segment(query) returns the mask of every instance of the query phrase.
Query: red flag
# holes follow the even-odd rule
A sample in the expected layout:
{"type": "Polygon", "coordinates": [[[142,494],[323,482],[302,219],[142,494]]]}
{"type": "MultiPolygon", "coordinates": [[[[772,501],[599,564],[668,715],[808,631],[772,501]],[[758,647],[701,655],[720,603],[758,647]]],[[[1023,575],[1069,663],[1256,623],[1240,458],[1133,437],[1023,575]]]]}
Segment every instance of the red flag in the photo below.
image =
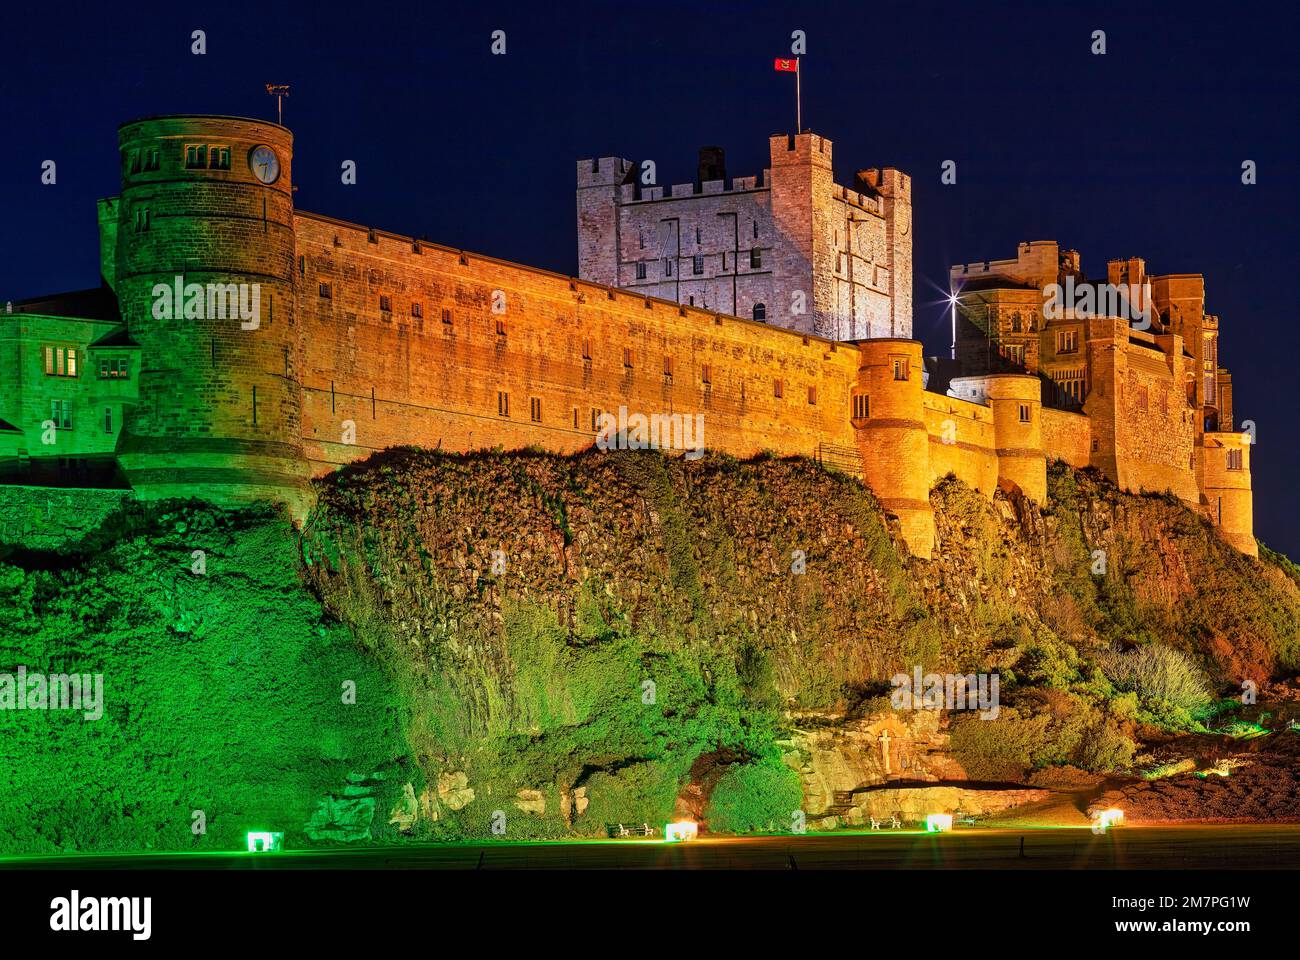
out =
{"type": "Polygon", "coordinates": [[[798,72],[798,59],[781,59],[777,58],[774,64],[776,72],[798,72]]]}

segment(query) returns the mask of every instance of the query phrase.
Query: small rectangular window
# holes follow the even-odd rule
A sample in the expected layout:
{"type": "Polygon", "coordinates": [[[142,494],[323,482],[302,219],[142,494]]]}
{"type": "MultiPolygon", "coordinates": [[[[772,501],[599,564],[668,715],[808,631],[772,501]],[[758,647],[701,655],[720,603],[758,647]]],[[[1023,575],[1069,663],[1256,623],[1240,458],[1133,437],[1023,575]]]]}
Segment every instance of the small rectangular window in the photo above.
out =
{"type": "Polygon", "coordinates": [[[449,326],[453,323],[451,310],[447,308],[442,308],[441,315],[442,323],[449,326]]]}
{"type": "Polygon", "coordinates": [[[670,259],[665,259],[664,261],[665,277],[673,277],[673,261],[670,259]]]}
{"type": "Polygon", "coordinates": [[[52,347],[46,346],[44,350],[44,364],[46,374],[59,377],[77,377],[77,352],[75,348],[67,347],[52,347]]]}
{"type": "Polygon", "coordinates": [[[596,408],[591,408],[591,427],[592,431],[596,431],[600,429],[600,420],[602,415],[602,411],[596,408]]]}
{"type": "Polygon", "coordinates": [[[760,249],[756,248],[751,250],[750,261],[750,267],[753,269],[760,269],[762,266],[762,253],[760,249]]]}
{"type": "Polygon", "coordinates": [[[1031,415],[1030,404],[1022,403],[1018,405],[1019,422],[1024,423],[1029,423],[1031,419],[1031,415]]]}
{"type": "Polygon", "coordinates": [[[907,358],[893,358],[893,379],[896,381],[907,381],[909,378],[909,362],[907,358]]]}
{"type": "Polygon", "coordinates": [[[663,372],[665,381],[671,382],[673,378],[674,367],[673,358],[669,356],[665,356],[664,361],[663,372]]]}
{"type": "Polygon", "coordinates": [[[870,415],[870,411],[869,396],[865,394],[854,394],[852,400],[852,415],[854,419],[867,419],[870,415]]]}
{"type": "Polygon", "coordinates": [[[1232,470],[1243,470],[1243,462],[1242,451],[1239,449],[1231,449],[1227,451],[1227,469],[1232,470]]]}
{"type": "Polygon", "coordinates": [[[104,425],[105,433],[111,435],[113,432],[113,428],[112,407],[104,407],[104,425]]]}
{"type": "Polygon", "coordinates": [[[773,394],[775,398],[783,398],[783,381],[777,378],[774,382],[773,394]]]}
{"type": "Polygon", "coordinates": [[[816,386],[808,386],[808,404],[815,406],[817,403],[817,390],[816,386]]]}
{"type": "Polygon", "coordinates": [[[498,415],[502,417],[509,417],[509,398],[508,393],[499,391],[498,394],[498,415]]]}
{"type": "Polygon", "coordinates": [[[582,342],[582,351],[581,355],[583,360],[588,361],[592,360],[591,346],[591,342],[589,338],[584,338],[582,342]]]}
{"type": "Polygon", "coordinates": [[[632,348],[626,346],[623,350],[623,364],[626,369],[631,369],[633,366],[633,353],[632,348]]]}
{"type": "Polygon", "coordinates": [[[72,429],[72,417],[71,402],[67,400],[53,399],[51,403],[51,419],[56,429],[72,429]]]}
{"type": "Polygon", "coordinates": [[[541,409],[541,398],[530,398],[530,417],[533,422],[540,423],[542,418],[541,409]]]}
{"type": "Polygon", "coordinates": [[[505,337],[507,333],[505,320],[499,317],[496,321],[496,333],[498,337],[505,337]]]}
{"type": "Polygon", "coordinates": [[[702,383],[706,388],[711,386],[712,381],[711,376],[711,365],[703,365],[701,371],[701,377],[702,383]]]}
{"type": "Polygon", "coordinates": [[[646,265],[643,261],[636,264],[636,279],[641,280],[646,279],[646,265]]]}
{"type": "Polygon", "coordinates": [[[412,302],[411,307],[411,316],[415,318],[423,318],[422,304],[416,302],[412,302]]]}
{"type": "Polygon", "coordinates": [[[380,310],[383,312],[391,312],[391,297],[387,295],[380,295],[380,310]]]}
{"type": "Polygon", "coordinates": [[[332,294],[330,284],[326,283],[319,283],[319,297],[326,299],[332,299],[332,294]]]}
{"type": "Polygon", "coordinates": [[[703,255],[694,255],[692,266],[694,275],[701,275],[704,271],[704,263],[705,259],[703,255]]]}

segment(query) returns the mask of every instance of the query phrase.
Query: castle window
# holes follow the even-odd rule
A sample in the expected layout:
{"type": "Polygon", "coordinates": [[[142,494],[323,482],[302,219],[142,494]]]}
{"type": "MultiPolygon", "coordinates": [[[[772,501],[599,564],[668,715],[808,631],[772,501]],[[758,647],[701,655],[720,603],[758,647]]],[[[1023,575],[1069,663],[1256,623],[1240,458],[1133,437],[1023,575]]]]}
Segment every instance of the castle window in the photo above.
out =
{"type": "Polygon", "coordinates": [[[141,168],[141,156],[138,151],[130,152],[128,161],[126,152],[124,150],[123,155],[124,164],[129,164],[129,173],[134,174],[140,172],[141,168]]]}
{"type": "Polygon", "coordinates": [[[759,235],[758,225],[757,220],[753,220],[752,227],[753,238],[757,239],[759,235]]]}
{"type": "Polygon", "coordinates": [[[1022,423],[1027,423],[1031,422],[1031,409],[1029,404],[1025,403],[1019,403],[1018,408],[1019,421],[1022,423]]]}
{"type": "Polygon", "coordinates": [[[1099,439],[1095,437],[1091,441],[1091,452],[1099,452],[1099,439]]]}
{"type": "Polygon", "coordinates": [[[665,356],[663,369],[664,379],[666,383],[671,383],[673,379],[673,358],[669,356],[665,356]]]}
{"type": "Polygon", "coordinates": [[[909,378],[909,362],[907,358],[893,358],[893,379],[896,381],[907,381],[909,378]]]}
{"type": "Polygon", "coordinates": [[[104,425],[105,433],[111,435],[113,432],[113,428],[112,407],[104,407],[104,425]]]}
{"type": "Polygon", "coordinates": [[[300,255],[298,259],[298,267],[300,276],[305,275],[305,255],[300,255]]]}
{"type": "Polygon", "coordinates": [[[644,231],[639,229],[638,234],[638,244],[640,249],[644,249],[645,246],[644,231]]]}
{"type": "Polygon", "coordinates": [[[852,398],[852,415],[853,419],[867,419],[870,415],[869,395],[865,394],[854,394],[852,398]]]}
{"type": "Polygon", "coordinates": [[[72,416],[71,401],[54,398],[51,402],[51,419],[56,429],[72,429],[72,416]]]}
{"type": "Polygon", "coordinates": [[[669,277],[673,276],[673,261],[670,259],[665,259],[664,262],[665,276],[669,277]]]}
{"type": "Polygon", "coordinates": [[[186,169],[201,169],[207,167],[207,145],[187,145],[186,150],[186,169]]]}
{"type": "Polygon", "coordinates": [[[498,394],[498,415],[502,417],[509,417],[509,398],[508,393],[499,391],[498,394]]]}
{"type": "Polygon", "coordinates": [[[631,347],[625,347],[623,351],[623,364],[625,368],[630,370],[633,366],[633,352],[631,347]]]}
{"type": "Polygon", "coordinates": [[[69,347],[56,347],[48,346],[44,348],[45,375],[61,377],[77,377],[77,352],[75,348],[69,347]]]}
{"type": "Polygon", "coordinates": [[[148,208],[138,207],[134,213],[134,225],[136,233],[149,231],[150,226],[150,213],[148,208]]]}
{"type": "Polygon", "coordinates": [[[1078,330],[1071,329],[1057,332],[1057,353],[1073,353],[1078,351],[1078,330]]]}
{"type": "Polygon", "coordinates": [[[773,394],[775,398],[783,398],[783,381],[780,379],[775,379],[773,387],[773,394]]]}
{"type": "Polygon", "coordinates": [[[1229,449],[1227,452],[1227,470],[1243,470],[1243,464],[1242,451],[1239,449],[1229,449]]]}
{"type": "Polygon", "coordinates": [[[412,302],[411,307],[411,316],[415,318],[423,318],[422,304],[418,302],[412,302]]]}
{"type": "Polygon", "coordinates": [[[391,297],[387,295],[381,295],[379,299],[379,307],[382,312],[391,312],[391,297]]]}
{"type": "Polygon", "coordinates": [[[584,338],[582,342],[582,351],[581,355],[583,360],[588,362],[592,360],[591,347],[591,342],[589,338],[584,338]]]}
{"type": "Polygon", "coordinates": [[[755,248],[750,251],[750,267],[753,269],[760,269],[762,266],[762,254],[760,249],[755,248]]]}
{"type": "Polygon", "coordinates": [[[697,245],[701,244],[702,238],[701,228],[697,226],[695,229],[695,241],[697,245]]]}
{"type": "Polygon", "coordinates": [[[703,275],[705,259],[703,255],[694,255],[692,263],[692,267],[693,275],[703,275]]]}
{"type": "Polygon", "coordinates": [[[752,309],[752,316],[755,321],[765,322],[766,318],[766,309],[764,303],[755,303],[752,309]]]}
{"type": "Polygon", "coordinates": [[[722,272],[726,272],[728,268],[727,267],[727,255],[724,251],[721,256],[721,268],[722,272]]]}
{"type": "Polygon", "coordinates": [[[210,169],[230,170],[230,151],[228,147],[218,147],[214,146],[209,148],[209,163],[210,169]]]}
{"type": "Polygon", "coordinates": [[[602,411],[596,408],[591,408],[591,427],[592,431],[597,431],[600,427],[600,420],[602,415],[602,411]]]}
{"type": "Polygon", "coordinates": [[[326,283],[319,283],[319,297],[326,299],[332,299],[332,294],[330,284],[326,283]]]}
{"type": "Polygon", "coordinates": [[[808,386],[808,404],[814,406],[817,404],[817,390],[816,386],[808,386]]]}
{"type": "Polygon", "coordinates": [[[144,161],[144,171],[157,171],[160,167],[160,150],[151,148],[147,151],[144,161]]]}
{"type": "Polygon", "coordinates": [[[533,422],[540,423],[542,419],[541,406],[541,398],[530,398],[530,417],[533,422]]]}
{"type": "Polygon", "coordinates": [[[636,264],[636,279],[641,280],[646,279],[646,265],[643,261],[636,264]]]}
{"type": "Polygon", "coordinates": [[[128,375],[128,359],[123,357],[115,358],[100,358],[99,363],[99,379],[125,379],[128,375]]]}
{"type": "Polygon", "coordinates": [[[441,315],[442,323],[449,326],[452,324],[452,313],[450,309],[444,308],[441,311],[441,315]]]}
{"type": "Polygon", "coordinates": [[[507,335],[505,319],[499,317],[496,321],[496,335],[503,338],[507,335]]]}
{"type": "Polygon", "coordinates": [[[712,382],[710,365],[703,365],[701,369],[701,378],[703,386],[707,389],[711,387],[712,382]]]}

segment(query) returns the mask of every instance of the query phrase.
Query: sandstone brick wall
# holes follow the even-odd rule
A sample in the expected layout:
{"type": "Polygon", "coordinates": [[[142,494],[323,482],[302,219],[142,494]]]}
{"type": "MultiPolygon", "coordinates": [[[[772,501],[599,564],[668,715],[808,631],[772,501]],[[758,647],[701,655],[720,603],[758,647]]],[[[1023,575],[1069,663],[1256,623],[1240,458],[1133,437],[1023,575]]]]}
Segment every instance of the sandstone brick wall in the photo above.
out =
{"type": "Polygon", "coordinates": [[[1091,422],[1085,415],[1045,407],[1041,413],[1044,451],[1048,459],[1059,459],[1073,467],[1081,469],[1090,465],[1092,435],[1091,422]]]}
{"type": "Polygon", "coordinates": [[[995,434],[992,411],[987,406],[927,392],[924,396],[925,419],[929,436],[929,475],[931,485],[951,472],[964,482],[991,497],[997,486],[998,472],[995,434]]]}
{"type": "Polygon", "coordinates": [[[385,234],[311,214],[297,216],[297,248],[304,265],[297,313],[306,333],[307,353],[303,379],[303,442],[317,472],[387,447],[408,444],[453,450],[534,445],[564,453],[584,449],[594,440],[593,412],[704,415],[704,447],[744,457],[761,451],[816,456],[820,443],[852,447],[848,398],[858,370],[858,352],[850,346],[611,290],[542,271],[385,234]],[[321,283],[330,284],[330,298],[319,296],[321,283]]]}

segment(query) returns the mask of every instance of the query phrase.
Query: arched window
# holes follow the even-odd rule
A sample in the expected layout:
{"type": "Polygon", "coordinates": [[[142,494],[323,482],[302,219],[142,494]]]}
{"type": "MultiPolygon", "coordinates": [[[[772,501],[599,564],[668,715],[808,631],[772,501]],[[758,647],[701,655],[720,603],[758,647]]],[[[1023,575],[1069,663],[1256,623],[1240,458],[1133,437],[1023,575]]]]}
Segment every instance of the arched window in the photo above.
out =
{"type": "Polygon", "coordinates": [[[753,319],[756,321],[761,321],[765,322],[766,318],[766,311],[765,304],[761,303],[756,303],[753,307],[753,319]]]}

